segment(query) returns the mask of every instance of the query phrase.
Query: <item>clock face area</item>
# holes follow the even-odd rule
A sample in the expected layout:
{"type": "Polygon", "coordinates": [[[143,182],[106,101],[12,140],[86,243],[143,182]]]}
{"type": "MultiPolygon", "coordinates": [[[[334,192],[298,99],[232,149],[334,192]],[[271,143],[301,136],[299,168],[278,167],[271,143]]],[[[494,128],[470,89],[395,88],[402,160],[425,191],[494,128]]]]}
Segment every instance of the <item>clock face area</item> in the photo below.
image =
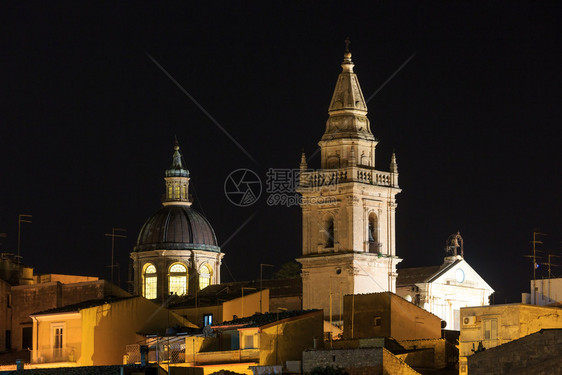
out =
{"type": "Polygon", "coordinates": [[[464,282],[465,278],[465,274],[463,270],[460,268],[458,268],[455,273],[457,282],[460,283],[464,282]]]}

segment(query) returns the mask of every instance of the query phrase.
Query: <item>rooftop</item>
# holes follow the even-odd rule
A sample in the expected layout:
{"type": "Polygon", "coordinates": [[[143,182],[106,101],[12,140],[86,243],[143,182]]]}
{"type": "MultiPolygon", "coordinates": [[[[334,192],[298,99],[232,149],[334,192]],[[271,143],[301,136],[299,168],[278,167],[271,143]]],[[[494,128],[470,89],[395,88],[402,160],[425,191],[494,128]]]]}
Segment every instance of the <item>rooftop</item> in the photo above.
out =
{"type": "Polygon", "coordinates": [[[121,301],[133,298],[138,298],[137,296],[117,297],[112,296],[101,299],[98,299],[85,301],[78,303],[56,308],[45,310],[31,314],[32,315],[43,315],[63,313],[72,312],[78,312],[81,310],[102,305],[121,301]]]}
{"type": "MultiPolygon", "coordinates": [[[[260,291],[260,281],[255,281],[231,282],[211,285],[198,292],[196,296],[190,296],[180,297],[174,302],[170,303],[169,308],[194,307],[196,302],[198,307],[207,306],[214,306],[219,305],[223,302],[242,297],[242,288],[244,288],[244,296],[260,291]]],[[[302,295],[302,282],[301,278],[295,278],[291,279],[280,279],[262,280],[262,289],[269,289],[270,298],[275,298],[302,295]]]]}
{"type": "Polygon", "coordinates": [[[437,266],[419,267],[398,269],[397,271],[398,275],[396,283],[397,286],[413,285],[414,284],[431,282],[440,276],[445,272],[463,260],[461,259],[451,262],[446,262],[441,265],[437,266]]]}
{"type": "Polygon", "coordinates": [[[211,328],[228,328],[229,326],[237,328],[245,328],[260,327],[286,319],[302,316],[313,313],[318,312],[322,313],[322,310],[313,309],[313,310],[282,311],[259,314],[259,312],[249,317],[239,318],[224,322],[211,328]]]}

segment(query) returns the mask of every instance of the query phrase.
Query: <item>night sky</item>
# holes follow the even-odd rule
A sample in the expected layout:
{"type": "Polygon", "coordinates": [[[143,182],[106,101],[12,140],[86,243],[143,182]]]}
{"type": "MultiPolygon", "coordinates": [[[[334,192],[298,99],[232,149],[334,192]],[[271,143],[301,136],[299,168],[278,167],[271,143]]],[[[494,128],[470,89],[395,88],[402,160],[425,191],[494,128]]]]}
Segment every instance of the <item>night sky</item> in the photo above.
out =
{"type": "MultiPolygon", "coordinates": [[[[282,264],[301,255],[301,215],[299,207],[268,206],[265,192],[254,206],[241,208],[230,203],[223,192],[225,177],[238,168],[252,169],[265,181],[268,168],[298,168],[302,148],[311,156],[324,131],[329,104],[342,61],[345,37],[350,36],[355,70],[367,99],[410,57],[414,56],[368,103],[372,132],[378,140],[376,168],[388,171],[391,152],[396,149],[402,192],[397,198],[397,255],[404,259],[400,266],[441,265],[446,237],[460,229],[466,259],[496,291],[494,302],[517,302],[529,286],[532,270],[531,261],[523,256],[530,253],[533,229],[548,234],[539,248],[561,254],[561,130],[562,44],[559,2],[430,3],[389,1],[363,6],[346,2],[255,2],[216,2],[204,5],[165,3],[146,5],[128,1],[117,4],[34,3],[3,2],[0,11],[0,231],[8,234],[0,239],[2,252],[17,251],[17,214],[33,214],[32,224],[22,224],[21,256],[40,273],[64,273],[109,277],[111,240],[103,235],[114,226],[127,229],[128,238],[116,240],[116,261],[120,264],[122,287],[127,277],[128,255],[145,220],[160,207],[164,170],[171,165],[174,134],[178,137],[191,178],[194,207],[209,219],[221,244],[236,233],[224,247],[223,281],[257,279],[260,263],[282,264]],[[251,160],[151,59],[151,55],[257,162],[251,160]]],[[[319,154],[308,165],[319,168],[319,154]]],[[[553,273],[562,277],[562,267],[555,267],[553,273]]],[[[537,277],[547,276],[540,266],[537,277]]],[[[275,270],[265,268],[267,278],[275,270]]]]}

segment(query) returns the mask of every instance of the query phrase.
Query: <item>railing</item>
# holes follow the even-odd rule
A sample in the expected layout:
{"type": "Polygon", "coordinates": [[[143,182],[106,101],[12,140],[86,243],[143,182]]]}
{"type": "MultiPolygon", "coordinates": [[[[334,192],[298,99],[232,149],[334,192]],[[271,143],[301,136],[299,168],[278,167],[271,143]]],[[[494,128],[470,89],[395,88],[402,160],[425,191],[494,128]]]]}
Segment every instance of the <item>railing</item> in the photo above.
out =
{"type": "MultiPolygon", "coordinates": [[[[39,350],[37,358],[33,363],[42,363],[65,362],[76,362],[79,352],[77,349],[68,347],[69,348],[54,348],[39,350]]],[[[34,356],[31,357],[34,358],[34,356]]]]}
{"type": "Polygon", "coordinates": [[[220,351],[208,352],[199,352],[196,356],[196,360],[197,364],[225,363],[233,363],[242,362],[259,361],[259,349],[243,349],[239,350],[220,351]]]}
{"type": "Polygon", "coordinates": [[[299,187],[327,187],[334,186],[340,183],[351,182],[357,182],[374,185],[393,187],[392,173],[388,172],[377,171],[372,169],[357,167],[347,167],[349,168],[309,171],[301,172],[300,176],[299,187]]]}
{"type": "MultiPolygon", "coordinates": [[[[165,340],[148,342],[141,344],[136,344],[126,345],[126,354],[124,357],[124,363],[129,364],[141,363],[140,345],[148,345],[148,351],[147,362],[176,363],[182,363],[186,362],[185,344],[185,339],[178,340],[170,341],[165,340]]],[[[231,350],[203,352],[196,353],[194,357],[192,353],[188,354],[187,362],[195,361],[198,364],[227,363],[252,362],[259,361],[259,349],[243,349],[239,350],[231,350]]]]}
{"type": "Polygon", "coordinates": [[[381,253],[382,247],[382,243],[378,242],[369,241],[368,244],[368,252],[371,253],[381,253]]]}

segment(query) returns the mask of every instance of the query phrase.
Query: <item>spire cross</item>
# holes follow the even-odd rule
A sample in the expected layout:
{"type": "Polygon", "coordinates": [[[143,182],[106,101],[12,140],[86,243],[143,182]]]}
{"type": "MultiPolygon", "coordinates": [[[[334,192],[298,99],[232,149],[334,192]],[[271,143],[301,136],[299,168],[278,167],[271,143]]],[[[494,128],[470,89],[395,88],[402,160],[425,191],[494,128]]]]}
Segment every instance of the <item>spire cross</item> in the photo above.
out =
{"type": "Polygon", "coordinates": [[[349,46],[351,42],[349,37],[347,37],[344,42],[346,44],[345,51],[346,53],[351,51],[349,51],[349,46]]]}

